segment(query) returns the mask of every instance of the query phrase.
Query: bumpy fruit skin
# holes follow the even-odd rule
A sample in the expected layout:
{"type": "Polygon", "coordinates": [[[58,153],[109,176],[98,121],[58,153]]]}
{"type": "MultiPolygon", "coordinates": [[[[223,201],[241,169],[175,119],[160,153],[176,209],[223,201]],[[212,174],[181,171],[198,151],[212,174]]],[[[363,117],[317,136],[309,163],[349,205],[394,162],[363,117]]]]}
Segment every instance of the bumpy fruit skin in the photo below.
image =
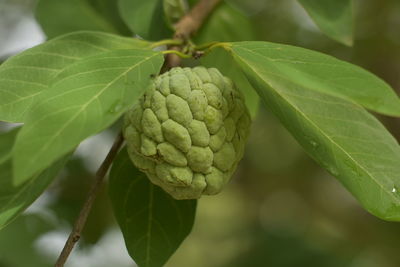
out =
{"type": "Polygon", "coordinates": [[[215,68],[199,67],[192,68],[174,68],[154,79],[146,92],[134,107],[126,113],[124,122],[123,133],[126,140],[129,155],[134,164],[141,170],[146,173],[151,182],[161,187],[176,199],[191,199],[200,198],[202,194],[211,195],[219,193],[231,177],[244,153],[245,142],[247,138],[251,121],[248,111],[244,103],[243,95],[237,90],[231,80],[225,77],[215,68]]]}

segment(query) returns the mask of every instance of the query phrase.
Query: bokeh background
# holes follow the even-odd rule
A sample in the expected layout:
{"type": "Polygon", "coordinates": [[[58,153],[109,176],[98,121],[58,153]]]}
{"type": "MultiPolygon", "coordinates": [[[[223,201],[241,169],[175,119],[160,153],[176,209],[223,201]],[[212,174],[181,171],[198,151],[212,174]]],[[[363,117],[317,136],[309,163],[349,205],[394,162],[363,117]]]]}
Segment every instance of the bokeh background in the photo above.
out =
{"type": "MultiPolygon", "coordinates": [[[[339,182],[313,162],[274,117],[261,106],[252,126],[252,130],[245,156],[233,180],[220,195],[209,197],[203,197],[199,202],[196,222],[192,232],[166,266],[217,267],[274,266],[285,267],[396,267],[400,266],[400,223],[382,221],[365,212],[339,182]]],[[[254,39],[295,45],[323,52],[364,67],[382,78],[400,93],[400,0],[354,0],[355,32],[355,42],[353,47],[347,47],[331,40],[322,34],[295,0],[232,0],[228,3],[235,9],[247,16],[254,26],[254,39]]],[[[106,154],[112,142],[115,130],[111,129],[83,142],[70,162],[51,186],[25,213],[0,232],[0,267],[41,267],[52,266],[62,247],[83,202],[96,169],[106,154]]],[[[67,267],[117,267],[134,266],[126,251],[121,233],[115,222],[107,195],[107,185],[99,196],[91,213],[80,243],[70,258],[67,267]]],[[[46,39],[33,14],[35,0],[0,0],[0,62],[17,53],[42,42],[46,39]]],[[[379,118],[400,141],[400,121],[385,117],[379,118]]],[[[0,131],[5,131],[15,126],[0,121],[0,131]]]]}

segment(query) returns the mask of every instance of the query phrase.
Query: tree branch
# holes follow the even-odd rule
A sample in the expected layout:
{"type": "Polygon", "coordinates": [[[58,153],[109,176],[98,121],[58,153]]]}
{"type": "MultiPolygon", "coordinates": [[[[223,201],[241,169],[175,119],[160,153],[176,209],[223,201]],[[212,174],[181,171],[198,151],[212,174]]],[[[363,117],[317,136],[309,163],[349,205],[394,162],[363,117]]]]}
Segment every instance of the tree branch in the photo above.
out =
{"type": "Polygon", "coordinates": [[[197,5],[193,7],[190,11],[175,24],[175,29],[176,29],[174,37],[187,39],[201,27],[205,20],[212,11],[221,0],[201,0],[197,5]]]}
{"type": "MultiPolygon", "coordinates": [[[[175,28],[174,39],[185,41],[189,39],[191,35],[197,32],[199,28],[203,25],[204,21],[213,10],[222,0],[201,0],[183,17],[175,24],[175,28]]],[[[163,70],[178,66],[179,66],[181,62],[181,58],[174,54],[167,54],[163,70]]],[[[180,50],[180,46],[172,46],[168,49],[176,50],[180,50]]]]}
{"type": "Polygon", "coordinates": [[[57,261],[54,267],[63,267],[74,246],[80,238],[83,229],[92,206],[110,166],[115,158],[119,150],[123,143],[123,138],[122,133],[119,133],[114,142],[109,152],[96,173],[94,182],[88,194],[88,196],[83,206],[71,232],[57,261]]]}

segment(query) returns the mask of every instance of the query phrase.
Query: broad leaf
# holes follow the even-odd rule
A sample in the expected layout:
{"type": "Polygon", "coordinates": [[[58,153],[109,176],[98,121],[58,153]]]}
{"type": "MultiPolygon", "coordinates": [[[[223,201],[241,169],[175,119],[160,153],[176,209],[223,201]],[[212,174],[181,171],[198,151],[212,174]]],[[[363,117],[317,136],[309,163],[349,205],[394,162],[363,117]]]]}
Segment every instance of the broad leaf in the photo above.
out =
{"type": "Polygon", "coordinates": [[[50,216],[45,216],[43,211],[41,210],[37,212],[25,214],[12,222],[13,223],[0,231],[0,256],[2,264],[2,267],[32,266],[41,267],[54,267],[54,258],[44,256],[42,244],[46,244],[42,238],[46,234],[59,228],[54,219],[50,216]],[[40,246],[41,249],[36,249],[40,246]]]}
{"type": "Polygon", "coordinates": [[[17,134],[20,129],[21,128],[17,127],[5,133],[0,133],[0,163],[1,163],[8,159],[10,155],[11,151],[15,141],[15,138],[17,134]]]}
{"type": "Polygon", "coordinates": [[[185,0],[163,0],[163,8],[165,17],[171,28],[173,28],[173,24],[177,22],[185,15],[188,10],[188,2],[185,0]]]}
{"type": "Polygon", "coordinates": [[[353,43],[353,29],[352,0],[323,0],[325,1],[317,0],[298,0],[323,33],[324,33],[331,38],[346,45],[351,46],[353,43]]]}
{"type": "Polygon", "coordinates": [[[145,50],[127,49],[125,50],[117,50],[96,55],[78,62],[66,69],[57,76],[54,83],[50,89],[42,93],[40,99],[27,118],[24,127],[18,135],[14,151],[15,181],[18,185],[34,173],[42,170],[70,151],[84,139],[105,129],[118,119],[140,96],[146,89],[152,75],[157,75],[163,62],[162,53],[145,50]]]}
{"type": "Polygon", "coordinates": [[[176,200],[166,193],[159,187],[151,183],[145,175],[133,166],[125,149],[117,157],[111,170],[110,177],[109,191],[112,202],[114,212],[123,234],[128,252],[137,264],[142,267],[154,267],[163,266],[164,264],[176,250],[190,232],[194,221],[196,206],[196,200],[176,200]]]}
{"type": "Polygon", "coordinates": [[[255,40],[256,38],[254,27],[249,18],[238,10],[232,7],[225,2],[221,2],[211,14],[207,19],[205,23],[201,28],[194,38],[197,44],[200,44],[208,42],[217,41],[221,42],[224,41],[246,41],[255,40]]]}
{"type": "Polygon", "coordinates": [[[116,49],[147,48],[150,43],[132,38],[125,38],[110,34],[95,32],[78,32],[65,35],[25,51],[11,58],[0,66],[0,120],[12,122],[23,122],[29,109],[42,91],[47,90],[50,83],[59,73],[72,64],[84,58],[116,49]]]}
{"type": "Polygon", "coordinates": [[[12,220],[25,210],[33,201],[39,197],[61,169],[67,160],[68,156],[65,157],[60,160],[47,169],[30,177],[26,182],[19,186],[13,185],[11,151],[16,135],[19,129],[18,128],[6,133],[0,134],[0,147],[2,147],[0,161],[0,229],[7,225],[12,220]]]}
{"type": "Polygon", "coordinates": [[[250,65],[262,70],[269,80],[280,80],[283,78],[309,90],[317,91],[350,100],[359,104],[373,111],[387,115],[396,116],[400,116],[400,99],[389,85],[371,73],[359,67],[324,54],[317,52],[293,46],[264,42],[242,42],[233,44],[231,47],[233,53],[244,60],[250,65]]]}
{"type": "Polygon", "coordinates": [[[118,0],[119,8],[120,13],[123,19],[130,29],[141,37],[145,39],[152,40],[157,40],[165,38],[170,38],[172,35],[172,30],[168,26],[167,21],[164,14],[163,5],[163,0],[118,0]]]}
{"type": "Polygon", "coordinates": [[[88,30],[95,31],[100,31],[125,35],[131,35],[130,31],[119,16],[117,4],[117,1],[113,0],[39,0],[35,11],[36,19],[37,19],[48,38],[52,38],[64,34],[76,31],[88,30]]]}
{"type": "MultiPolygon", "coordinates": [[[[314,83],[301,82],[295,79],[306,65],[303,60],[295,60],[300,69],[293,68],[292,74],[283,75],[279,71],[282,63],[293,62],[288,51],[287,58],[277,58],[275,51],[283,54],[288,47],[275,45],[272,49],[270,44],[262,43],[238,43],[232,45],[230,49],[231,53],[261,97],[266,104],[310,155],[333,175],[337,177],[368,211],[383,219],[400,221],[400,211],[400,147],[398,143],[378,120],[358,105],[341,98],[311,89],[314,83]]],[[[345,80],[353,74],[354,78],[364,76],[371,84],[380,85],[379,80],[361,70],[350,65],[334,61],[334,67],[341,64],[347,73],[343,78],[345,80]]],[[[325,69],[333,65],[327,60],[312,64],[319,67],[323,76],[325,69]]],[[[335,80],[340,80],[341,71],[336,72],[332,71],[335,80]]],[[[356,81],[353,85],[349,82],[350,90],[358,85],[356,81]]],[[[307,62],[314,61],[307,57],[307,62]]]]}

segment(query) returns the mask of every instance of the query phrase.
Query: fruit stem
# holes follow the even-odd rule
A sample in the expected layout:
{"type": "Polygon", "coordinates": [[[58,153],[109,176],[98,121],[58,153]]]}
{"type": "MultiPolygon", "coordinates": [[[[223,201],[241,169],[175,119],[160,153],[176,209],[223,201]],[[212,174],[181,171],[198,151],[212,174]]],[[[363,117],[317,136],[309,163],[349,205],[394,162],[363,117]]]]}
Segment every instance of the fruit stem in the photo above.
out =
{"type": "Polygon", "coordinates": [[[183,40],[173,39],[164,39],[166,40],[162,40],[152,43],[150,46],[150,48],[154,48],[164,45],[181,45],[183,44],[183,40]]]}
{"type": "Polygon", "coordinates": [[[215,42],[210,42],[206,43],[196,46],[195,47],[196,50],[204,50],[209,48],[214,45],[221,43],[219,42],[213,41],[215,42]]]}
{"type": "Polygon", "coordinates": [[[169,54],[173,54],[177,55],[182,58],[191,58],[192,56],[193,55],[186,54],[176,50],[166,50],[161,52],[165,55],[169,54]]]}
{"type": "Polygon", "coordinates": [[[207,48],[205,45],[201,45],[206,47],[204,48],[204,51],[203,49],[204,54],[208,54],[209,53],[214,49],[218,47],[221,47],[228,51],[230,46],[228,43],[224,42],[216,42],[212,43],[209,43],[208,47],[207,48]]]}
{"type": "MultiPolygon", "coordinates": [[[[186,41],[189,40],[190,36],[198,31],[201,27],[207,18],[222,0],[199,0],[195,6],[183,17],[175,24],[175,28],[174,39],[186,41]]],[[[166,59],[165,63],[162,72],[163,72],[173,67],[179,66],[181,62],[179,55],[172,53],[168,53],[166,59]]],[[[169,46],[168,49],[171,50],[179,50],[182,48],[179,46],[169,46]]]]}

